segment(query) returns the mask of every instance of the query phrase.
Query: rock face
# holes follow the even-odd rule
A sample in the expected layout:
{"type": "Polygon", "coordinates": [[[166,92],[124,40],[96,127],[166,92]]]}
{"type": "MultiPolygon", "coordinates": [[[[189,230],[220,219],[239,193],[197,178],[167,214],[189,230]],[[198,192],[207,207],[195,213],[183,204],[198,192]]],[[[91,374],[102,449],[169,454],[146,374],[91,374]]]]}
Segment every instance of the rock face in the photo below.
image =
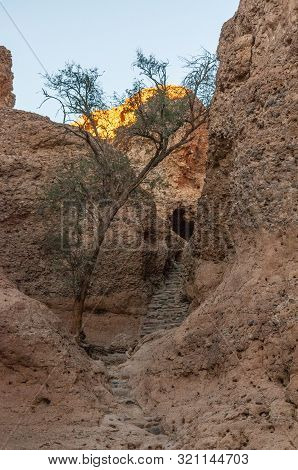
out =
{"type": "Polygon", "coordinates": [[[0,45],[0,107],[14,107],[15,101],[15,97],[12,92],[13,88],[13,74],[11,70],[12,64],[11,53],[4,47],[0,45]]]}
{"type": "MultiPolygon", "coordinates": [[[[1,166],[0,201],[1,211],[0,264],[7,275],[24,292],[51,306],[61,305],[64,309],[71,296],[70,285],[54,263],[50,253],[45,248],[43,242],[47,235],[47,227],[41,209],[41,203],[46,187],[53,178],[57,169],[65,161],[75,159],[88,152],[83,141],[71,135],[66,135],[62,128],[48,119],[31,113],[3,108],[0,117],[1,166]]],[[[147,210],[137,212],[128,207],[123,209],[118,226],[107,238],[98,267],[92,294],[90,308],[95,306],[115,312],[142,312],[152,289],[152,282],[160,277],[170,253],[166,243],[151,243],[151,234],[163,229],[157,221],[153,202],[147,204],[147,210]],[[135,245],[131,245],[130,235],[135,245]]]]}
{"type": "MultiPolygon", "coordinates": [[[[170,216],[175,209],[181,207],[188,209],[191,215],[196,206],[196,202],[202,191],[204,183],[206,158],[208,145],[208,132],[206,126],[203,126],[195,132],[193,140],[178,151],[172,154],[155,169],[148,181],[146,187],[153,194],[159,216],[165,219],[170,216]]],[[[130,144],[127,153],[132,165],[138,170],[143,167],[150,158],[154,151],[153,146],[139,138],[135,138],[130,144]]]]}
{"type": "MultiPolygon", "coordinates": [[[[10,52],[1,47],[1,54],[4,80],[2,88],[6,106],[2,111],[0,117],[1,168],[0,175],[1,214],[0,265],[8,276],[25,293],[56,308],[70,307],[72,302],[70,284],[52,258],[51,253],[45,247],[48,231],[41,209],[41,201],[47,186],[53,179],[57,171],[64,161],[75,160],[90,151],[81,140],[70,134],[66,135],[62,127],[41,116],[31,113],[9,109],[7,106],[14,104],[8,98],[8,77],[12,78],[10,52]]],[[[194,208],[194,202],[202,187],[206,150],[206,129],[202,129],[191,146],[184,149],[182,154],[172,155],[155,176],[164,180],[170,189],[154,191],[156,203],[152,197],[147,197],[145,208],[141,201],[137,208],[127,205],[121,212],[103,247],[90,300],[87,307],[118,312],[142,313],[155,284],[161,277],[171,255],[183,246],[182,238],[172,236],[173,243],[168,243],[171,224],[168,215],[159,211],[162,201],[175,205],[185,203],[188,198],[188,205],[194,208]]],[[[130,154],[131,162],[142,165],[149,156],[147,148],[144,153],[142,143],[135,142],[130,154]]],[[[69,223],[64,216],[61,228],[69,223]]]]}
{"type": "Polygon", "coordinates": [[[97,435],[98,423],[108,408],[112,406],[113,400],[110,394],[105,388],[105,371],[102,363],[93,361],[73,343],[69,339],[57,317],[42,304],[35,300],[29,298],[20,292],[15,287],[1,272],[0,277],[0,349],[1,363],[0,412],[1,416],[0,435],[0,447],[5,449],[22,448],[81,448],[84,444],[84,427],[81,422],[87,422],[89,435],[94,436],[92,445],[97,445],[96,439],[97,435]]]}
{"type": "Polygon", "coordinates": [[[188,289],[196,308],[181,326],[160,339],[153,337],[138,350],[127,367],[133,376],[138,398],[142,405],[162,415],[164,428],[175,435],[177,448],[266,449],[289,449],[297,447],[297,407],[298,403],[297,336],[297,322],[294,292],[296,278],[294,257],[296,237],[294,229],[294,142],[297,119],[296,85],[297,7],[293,1],[242,0],[235,16],[223,26],[219,48],[220,66],[210,122],[210,139],[206,183],[198,208],[196,231],[184,261],[191,266],[188,289]]]}
{"type": "MultiPolygon", "coordinates": [[[[276,233],[278,237],[285,236],[288,228],[295,219],[294,182],[292,176],[295,172],[295,158],[297,114],[297,69],[295,65],[297,28],[296,24],[297,10],[292,2],[242,2],[235,17],[224,25],[218,50],[220,61],[216,95],[213,103],[209,131],[209,148],[207,175],[208,183],[199,204],[197,230],[191,247],[192,253],[198,260],[198,290],[192,294],[199,301],[204,300],[204,282],[201,275],[202,261],[209,274],[207,278],[207,289],[220,281],[223,270],[220,263],[234,257],[237,246],[242,244],[242,238],[253,239],[258,237],[257,233],[267,231],[276,233]]],[[[192,284],[196,285],[194,278],[192,284]]]]}

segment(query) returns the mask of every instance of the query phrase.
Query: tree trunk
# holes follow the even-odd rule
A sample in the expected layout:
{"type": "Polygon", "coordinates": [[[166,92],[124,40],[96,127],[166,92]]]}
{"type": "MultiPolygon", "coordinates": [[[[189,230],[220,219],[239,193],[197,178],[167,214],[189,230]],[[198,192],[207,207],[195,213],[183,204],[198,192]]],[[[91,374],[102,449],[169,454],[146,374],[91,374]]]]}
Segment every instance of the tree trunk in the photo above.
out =
{"type": "Polygon", "coordinates": [[[150,171],[166,156],[160,154],[157,162],[157,157],[150,162],[146,166],[136,179],[136,181],[125,190],[123,192],[111,209],[110,213],[106,217],[101,223],[100,231],[98,235],[98,239],[93,254],[86,267],[86,270],[84,274],[84,279],[82,282],[75,300],[73,308],[73,320],[72,333],[78,343],[83,333],[83,315],[85,302],[91,281],[94,270],[96,266],[99,254],[100,248],[104,240],[105,235],[111,224],[115,216],[128,199],[130,195],[142,182],[150,171]]]}
{"type": "Polygon", "coordinates": [[[85,300],[86,297],[84,298],[80,296],[80,293],[75,299],[73,307],[72,327],[71,331],[75,338],[77,342],[79,342],[81,333],[83,332],[82,324],[84,308],[85,300]]]}
{"type": "Polygon", "coordinates": [[[86,270],[84,274],[84,278],[81,284],[78,292],[75,298],[73,309],[72,334],[73,334],[77,342],[79,342],[81,337],[84,333],[83,328],[83,315],[87,296],[91,281],[93,272],[96,266],[97,261],[101,245],[102,245],[108,227],[105,226],[105,230],[102,230],[95,249],[93,254],[87,265],[86,270]]]}
{"type": "Polygon", "coordinates": [[[85,306],[85,302],[90,284],[93,272],[96,265],[97,260],[100,247],[103,241],[104,236],[96,248],[92,257],[88,264],[86,271],[84,274],[84,279],[81,285],[78,293],[75,299],[73,307],[73,316],[72,333],[78,343],[84,332],[83,329],[83,314],[85,306]]]}

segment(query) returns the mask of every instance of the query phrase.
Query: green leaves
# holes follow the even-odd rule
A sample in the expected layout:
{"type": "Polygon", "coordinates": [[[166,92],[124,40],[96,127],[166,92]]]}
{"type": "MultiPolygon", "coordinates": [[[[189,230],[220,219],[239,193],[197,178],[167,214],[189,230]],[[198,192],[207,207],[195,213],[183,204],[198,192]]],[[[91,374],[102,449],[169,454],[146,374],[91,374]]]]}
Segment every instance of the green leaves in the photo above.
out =
{"type": "Polygon", "coordinates": [[[67,63],[63,69],[58,70],[58,72],[52,75],[48,74],[44,76],[45,80],[45,87],[43,91],[45,98],[44,102],[50,99],[56,100],[64,116],[64,122],[69,122],[82,115],[89,116],[94,111],[100,109],[107,109],[105,94],[98,79],[103,75],[95,68],[84,69],[79,64],[73,63],[67,63]]]}
{"type": "Polygon", "coordinates": [[[137,58],[133,65],[138,68],[140,75],[150,80],[155,87],[159,88],[166,87],[167,83],[167,70],[169,63],[168,61],[160,61],[155,58],[151,53],[147,58],[141,50],[137,50],[137,58]]]}
{"type": "Polygon", "coordinates": [[[153,55],[145,56],[143,52],[138,50],[134,66],[138,69],[140,78],[134,82],[133,86],[127,93],[129,100],[134,103],[136,120],[132,125],[121,130],[124,136],[138,136],[151,141],[163,154],[167,155],[170,148],[180,131],[181,145],[189,138],[191,133],[206,121],[210,104],[214,93],[217,64],[216,56],[204,50],[201,54],[190,59],[183,59],[186,74],[180,87],[168,84],[168,70],[169,62],[156,59],[153,55]]]}

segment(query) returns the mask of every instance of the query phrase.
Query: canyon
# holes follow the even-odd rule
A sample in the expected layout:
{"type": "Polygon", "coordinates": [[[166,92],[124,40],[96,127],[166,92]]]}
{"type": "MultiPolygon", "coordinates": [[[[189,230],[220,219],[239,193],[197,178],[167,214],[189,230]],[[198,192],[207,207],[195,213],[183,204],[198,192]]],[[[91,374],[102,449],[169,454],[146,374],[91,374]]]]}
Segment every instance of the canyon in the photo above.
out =
{"type": "MultiPolygon", "coordinates": [[[[36,114],[13,109],[11,55],[4,47],[0,47],[0,139],[1,147],[0,194],[1,222],[0,289],[1,421],[0,430],[1,448],[10,449],[297,449],[298,368],[297,353],[297,265],[295,255],[297,243],[294,176],[295,170],[297,115],[297,7],[292,0],[241,0],[236,15],[223,26],[218,50],[219,67],[208,127],[200,130],[192,146],[178,155],[171,155],[158,170],[159,179],[168,181],[165,187],[144,188],[148,195],[148,211],[125,222],[125,210],[116,222],[124,232],[138,235],[142,242],[138,251],[107,247],[98,266],[86,314],[86,349],[78,347],[68,333],[71,300],[61,272],[57,271],[40,241],[44,239],[46,232],[39,201],[43,190],[63,158],[74,159],[87,150],[81,140],[64,132],[62,126],[36,114]],[[176,209],[184,209],[187,218],[194,222],[192,235],[188,241],[174,232],[170,216],[176,209]],[[145,243],[152,232],[159,241],[153,249],[145,243]]],[[[146,159],[151,150],[138,141],[125,150],[136,168],[146,159]]]]}

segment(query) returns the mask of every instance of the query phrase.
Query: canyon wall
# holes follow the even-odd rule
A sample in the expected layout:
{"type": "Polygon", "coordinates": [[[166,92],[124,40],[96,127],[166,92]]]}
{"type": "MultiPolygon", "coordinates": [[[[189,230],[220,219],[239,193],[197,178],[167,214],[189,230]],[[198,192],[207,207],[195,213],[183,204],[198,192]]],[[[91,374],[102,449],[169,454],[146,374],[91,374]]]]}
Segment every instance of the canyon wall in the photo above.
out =
{"type": "Polygon", "coordinates": [[[13,81],[12,64],[11,53],[4,47],[0,45],[0,107],[13,107],[15,103],[15,97],[12,92],[13,88],[13,81]]]}
{"type": "MultiPolygon", "coordinates": [[[[11,53],[1,45],[0,94],[0,104],[4,105],[0,117],[0,138],[2,163],[0,173],[1,216],[0,265],[11,280],[25,293],[47,303],[51,307],[59,309],[71,308],[70,283],[46,246],[51,227],[42,211],[42,200],[49,185],[65,162],[75,161],[83,155],[88,155],[89,149],[80,139],[65,131],[62,126],[36,114],[9,109],[14,103],[12,88],[11,53]]],[[[175,207],[186,205],[194,213],[196,199],[202,190],[207,146],[207,132],[205,128],[198,132],[194,141],[178,153],[169,157],[156,171],[150,183],[158,182],[155,188],[150,184],[143,186],[147,193],[143,201],[139,200],[137,206],[126,204],[106,238],[98,265],[92,292],[87,307],[122,312],[143,313],[155,284],[159,282],[170,260],[183,246],[183,240],[172,232],[170,216],[175,207]]],[[[138,171],[150,157],[151,149],[140,140],[134,142],[127,151],[132,165],[138,171]]],[[[55,227],[58,234],[63,228],[58,220],[55,227]]],[[[63,219],[63,227],[70,221],[63,219]]]]}
{"type": "MultiPolygon", "coordinates": [[[[57,265],[46,245],[49,226],[46,216],[42,209],[42,202],[49,185],[61,170],[62,162],[76,161],[81,155],[88,155],[89,150],[82,140],[64,131],[62,126],[36,114],[3,108],[0,116],[1,168],[0,196],[1,216],[0,261],[3,269],[9,278],[26,294],[57,308],[71,307],[71,298],[70,279],[66,279],[61,266],[57,265]]],[[[90,301],[90,308],[106,309],[116,312],[126,312],[139,313],[143,310],[152,291],[153,283],[159,280],[172,250],[166,240],[167,230],[157,218],[154,202],[148,194],[144,210],[141,201],[137,209],[126,205],[107,237],[98,265],[90,301]],[[155,244],[153,237],[159,239],[155,244]]],[[[55,231],[60,234],[61,224],[58,219],[55,231]]],[[[179,246],[179,240],[174,240],[173,251],[179,246]]],[[[67,213],[63,223],[67,227],[67,213]]]]}
{"type": "MultiPolygon", "coordinates": [[[[195,131],[193,139],[191,142],[172,154],[157,167],[147,180],[144,186],[153,196],[156,203],[158,214],[162,218],[166,219],[170,217],[174,209],[181,207],[186,208],[192,217],[196,209],[197,200],[203,190],[208,142],[208,131],[206,125],[202,125],[199,129],[195,131]]],[[[140,171],[153,154],[154,150],[153,144],[140,138],[135,138],[127,145],[123,145],[131,162],[136,171],[140,171]]]]}
{"type": "Polygon", "coordinates": [[[297,306],[295,302],[296,277],[294,256],[296,243],[294,199],[294,174],[295,130],[297,126],[297,7],[293,0],[242,0],[235,16],[223,26],[218,50],[220,63],[210,121],[210,138],[206,182],[198,208],[196,231],[184,260],[189,266],[188,294],[192,296],[194,310],[182,325],[159,339],[153,335],[136,352],[127,367],[140,402],[147,410],[162,415],[165,429],[175,437],[178,448],[203,449],[292,449],[297,447],[298,374],[297,365],[297,306]]]}

